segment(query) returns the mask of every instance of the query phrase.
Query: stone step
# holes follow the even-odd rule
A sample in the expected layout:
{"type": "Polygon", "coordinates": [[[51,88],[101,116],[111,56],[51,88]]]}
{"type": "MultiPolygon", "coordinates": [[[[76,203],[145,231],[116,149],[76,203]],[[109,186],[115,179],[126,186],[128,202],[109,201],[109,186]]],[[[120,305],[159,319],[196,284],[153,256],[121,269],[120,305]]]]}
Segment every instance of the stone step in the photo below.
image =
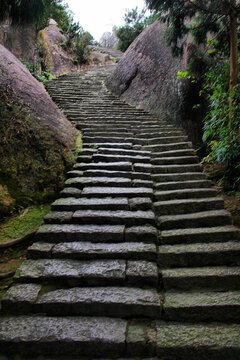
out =
{"type": "Polygon", "coordinates": [[[188,138],[187,136],[162,136],[160,133],[160,135],[153,138],[145,138],[141,139],[144,140],[145,144],[152,145],[158,144],[157,145],[157,146],[160,144],[173,144],[177,143],[181,144],[182,143],[187,142],[188,138]]]}
{"type": "Polygon", "coordinates": [[[156,152],[154,151],[151,153],[151,157],[154,158],[164,158],[171,157],[169,158],[178,157],[183,157],[196,156],[196,152],[191,148],[187,148],[189,149],[183,149],[177,150],[179,149],[166,151],[156,152]]]}
{"type": "Polygon", "coordinates": [[[41,290],[41,286],[34,284],[18,284],[9,289],[2,300],[3,310],[15,314],[26,314],[31,313],[43,314],[51,316],[101,316],[125,318],[134,317],[160,318],[161,314],[161,298],[156,289],[145,289],[130,287],[87,287],[51,290],[43,294],[39,294],[41,290]]]}
{"type": "Polygon", "coordinates": [[[98,260],[82,260],[60,259],[40,259],[36,260],[25,260],[15,274],[14,279],[16,282],[21,283],[27,282],[38,283],[48,282],[49,284],[60,285],[66,285],[71,287],[80,286],[107,286],[114,285],[119,286],[127,284],[132,285],[142,286],[146,285],[151,286],[156,286],[158,279],[158,272],[156,263],[147,261],[113,260],[108,259],[98,260]]]}
{"type": "Polygon", "coordinates": [[[191,180],[189,181],[178,181],[162,182],[158,182],[154,184],[154,188],[161,191],[175,190],[182,189],[187,189],[204,188],[208,188],[212,186],[212,182],[208,180],[191,180]]]}
{"type": "Polygon", "coordinates": [[[158,247],[158,263],[161,268],[182,267],[207,266],[235,265],[240,265],[240,242],[236,241],[228,241],[230,242],[204,243],[187,244],[173,245],[162,245],[158,247]]]}
{"type": "Polygon", "coordinates": [[[74,169],[79,170],[89,170],[93,169],[102,170],[115,170],[128,171],[132,171],[132,164],[129,162],[125,162],[127,161],[123,162],[103,162],[84,164],[86,163],[77,163],[74,165],[74,169]]]}
{"type": "Polygon", "coordinates": [[[156,215],[173,215],[188,214],[192,213],[209,211],[214,210],[220,210],[224,209],[224,203],[223,199],[215,197],[214,198],[208,197],[210,198],[188,199],[175,200],[161,201],[155,202],[153,205],[156,215]]]}
{"type": "Polygon", "coordinates": [[[93,161],[96,162],[122,162],[126,161],[134,163],[150,163],[150,157],[135,155],[137,156],[126,155],[118,154],[120,155],[101,154],[94,154],[93,157],[93,161]]]}
{"type": "Polygon", "coordinates": [[[97,136],[83,136],[83,143],[93,144],[100,143],[121,143],[128,142],[126,137],[122,137],[118,136],[119,137],[97,136]]]}
{"type": "Polygon", "coordinates": [[[45,225],[40,226],[38,230],[35,235],[35,241],[44,241],[57,243],[62,242],[84,241],[97,242],[112,243],[125,242],[140,242],[145,241],[146,243],[151,242],[157,243],[158,239],[157,235],[157,231],[153,226],[148,226],[130,227],[126,228],[122,225],[78,225],[74,224],[66,225],[45,225]]]}
{"type": "Polygon", "coordinates": [[[188,291],[191,291],[195,289],[201,289],[201,291],[205,289],[210,289],[216,291],[240,290],[240,266],[234,266],[230,267],[226,266],[213,266],[209,267],[205,267],[179,268],[175,268],[171,269],[161,270],[162,282],[163,288],[167,291],[173,289],[188,291]]]}
{"type": "MultiPolygon", "coordinates": [[[[120,225],[118,224],[131,226],[150,225],[155,225],[155,218],[154,214],[151,210],[145,211],[138,210],[136,211],[131,211],[117,210],[113,211],[109,210],[108,211],[90,210],[80,210],[73,213],[72,218],[72,222],[79,224],[103,224],[120,225]]],[[[49,213],[45,219],[48,223],[59,223],[57,218],[58,212],[49,213]]]]}
{"type": "Polygon", "coordinates": [[[105,148],[117,148],[128,149],[132,149],[133,144],[128,142],[120,143],[113,143],[109,142],[101,143],[97,142],[95,143],[85,143],[82,145],[86,148],[96,148],[96,149],[104,147],[105,148]]]}
{"type": "Polygon", "coordinates": [[[103,138],[107,137],[112,138],[110,137],[117,138],[121,135],[121,138],[132,137],[133,135],[133,134],[128,128],[128,131],[125,130],[125,132],[119,132],[118,129],[112,130],[106,129],[105,131],[99,130],[99,131],[95,129],[93,130],[86,130],[86,128],[83,132],[83,140],[86,138],[91,137],[89,138],[96,137],[98,138],[105,137],[103,138]]]}
{"type": "Polygon", "coordinates": [[[164,318],[169,321],[203,322],[208,322],[210,321],[240,323],[240,291],[216,292],[206,291],[204,292],[168,292],[165,294],[164,313],[164,318]]]}
{"type": "Polygon", "coordinates": [[[82,172],[83,176],[90,177],[108,177],[112,178],[113,177],[117,178],[118,177],[122,178],[137,179],[145,180],[150,181],[151,179],[151,175],[148,173],[134,172],[130,171],[112,170],[98,170],[94,169],[92,170],[86,170],[82,172]]]}
{"type": "Polygon", "coordinates": [[[92,160],[92,155],[84,155],[80,154],[77,159],[78,162],[86,163],[90,163],[92,160]]]}
{"type": "Polygon", "coordinates": [[[221,242],[233,240],[240,240],[239,233],[236,227],[230,225],[228,226],[222,226],[223,225],[221,222],[221,226],[216,227],[191,228],[186,228],[173,230],[169,230],[161,231],[161,236],[160,238],[161,244],[178,244],[185,243],[189,244],[194,243],[198,243],[203,242],[201,243],[221,242]]]}
{"type": "MultiPolygon", "coordinates": [[[[181,138],[183,135],[182,131],[177,130],[175,129],[171,129],[173,130],[167,129],[159,128],[155,130],[151,129],[149,131],[143,130],[138,131],[140,132],[135,132],[135,134],[138,138],[143,139],[161,138],[166,137],[175,137],[175,139],[178,135],[181,138]]],[[[161,140],[159,140],[159,143],[161,143],[161,140]]]]}
{"type": "Polygon", "coordinates": [[[186,156],[182,157],[178,156],[179,157],[159,157],[161,158],[156,157],[151,160],[151,163],[154,165],[178,165],[191,164],[195,164],[199,162],[199,158],[196,156],[186,156]]]}
{"type": "Polygon", "coordinates": [[[216,210],[214,211],[204,211],[199,213],[181,214],[183,215],[160,216],[157,221],[159,229],[163,230],[182,229],[187,228],[212,227],[222,225],[220,226],[227,225],[232,225],[232,219],[230,213],[225,210],[216,210]]]}
{"type": "Polygon", "coordinates": [[[115,187],[127,187],[132,185],[132,183],[131,179],[126,178],[114,177],[87,177],[81,176],[83,177],[76,177],[68,179],[65,183],[66,188],[67,187],[75,187],[79,189],[83,189],[86,186],[105,186],[110,187],[108,186],[115,187]]]}
{"type": "Polygon", "coordinates": [[[178,199],[189,199],[202,198],[213,197],[217,195],[217,191],[215,189],[209,188],[201,188],[197,189],[183,189],[164,191],[155,191],[154,194],[154,200],[157,201],[177,200],[178,199]]]}
{"type": "Polygon", "coordinates": [[[174,150],[192,149],[192,143],[190,142],[179,142],[175,143],[161,144],[157,144],[147,145],[143,146],[143,150],[154,152],[160,152],[174,150]]]}
{"type": "Polygon", "coordinates": [[[136,197],[148,197],[152,198],[153,196],[153,191],[151,188],[139,187],[128,188],[120,187],[85,187],[82,192],[82,196],[89,197],[127,197],[131,198],[136,197]]]}
{"type": "Polygon", "coordinates": [[[198,172],[202,172],[202,166],[199,164],[189,164],[187,165],[153,165],[152,168],[152,173],[155,174],[175,173],[179,173],[198,172]]]}
{"type": "Polygon", "coordinates": [[[124,355],[126,347],[126,336],[127,320],[99,317],[58,317],[36,316],[7,316],[0,319],[0,339],[1,353],[9,355],[34,356],[60,356],[72,356],[74,355],[91,357],[100,356],[107,357],[124,355]]]}
{"type": "Polygon", "coordinates": [[[206,180],[206,175],[202,172],[187,172],[185,173],[174,173],[166,174],[168,173],[162,174],[152,174],[152,178],[156,183],[159,182],[178,182],[191,181],[196,180],[194,181],[202,180],[206,180]]]}
{"type": "Polygon", "coordinates": [[[235,360],[240,357],[240,339],[239,334],[240,328],[240,324],[225,324],[217,323],[207,324],[201,323],[197,324],[187,323],[165,322],[161,321],[156,323],[157,331],[157,344],[156,348],[157,354],[157,359],[182,360],[190,359],[199,360],[208,360],[206,359],[217,360],[222,359],[235,360]]]}
{"type": "Polygon", "coordinates": [[[145,151],[137,150],[139,151],[129,149],[115,148],[108,148],[102,147],[98,149],[102,154],[120,155],[125,155],[132,156],[130,155],[135,156],[150,157],[151,153],[149,151],[145,151]]]}
{"type": "Polygon", "coordinates": [[[60,243],[56,245],[52,243],[40,242],[36,242],[31,246],[28,249],[27,255],[28,259],[49,259],[53,258],[58,259],[67,259],[86,260],[109,259],[141,260],[156,261],[157,257],[157,251],[155,243],[135,242],[113,243],[103,243],[98,242],[96,243],[84,241],[79,241],[77,242],[60,243]]]}
{"type": "Polygon", "coordinates": [[[67,211],[86,210],[84,209],[93,210],[129,210],[130,206],[127,198],[86,198],[82,197],[80,198],[61,198],[55,201],[51,206],[53,211],[67,211]]]}

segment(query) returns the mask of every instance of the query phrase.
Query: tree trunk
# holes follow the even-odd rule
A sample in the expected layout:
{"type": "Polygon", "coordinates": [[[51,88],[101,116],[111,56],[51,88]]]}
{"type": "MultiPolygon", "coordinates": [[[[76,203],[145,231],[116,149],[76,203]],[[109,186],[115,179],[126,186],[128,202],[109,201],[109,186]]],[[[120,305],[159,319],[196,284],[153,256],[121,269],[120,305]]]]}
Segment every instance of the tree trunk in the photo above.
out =
{"type": "Polygon", "coordinates": [[[238,29],[237,21],[236,4],[236,0],[231,0],[231,2],[230,7],[231,5],[230,14],[230,83],[229,87],[230,101],[229,105],[230,107],[229,115],[230,121],[230,125],[231,127],[232,108],[233,102],[231,98],[232,91],[234,86],[238,84],[238,42],[237,27],[238,29]]]}

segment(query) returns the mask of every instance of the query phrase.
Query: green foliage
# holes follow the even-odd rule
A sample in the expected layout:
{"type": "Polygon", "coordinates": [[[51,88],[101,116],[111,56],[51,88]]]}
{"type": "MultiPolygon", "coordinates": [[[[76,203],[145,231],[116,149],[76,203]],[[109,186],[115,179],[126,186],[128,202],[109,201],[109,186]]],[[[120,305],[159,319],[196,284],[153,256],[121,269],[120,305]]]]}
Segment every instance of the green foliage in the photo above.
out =
{"type": "Polygon", "coordinates": [[[20,59],[20,60],[26,67],[33,76],[40,82],[45,82],[45,81],[54,79],[50,72],[46,71],[42,71],[40,76],[39,73],[39,64],[36,64],[36,69],[33,64],[28,62],[28,61],[24,59],[20,59]]]}
{"type": "Polygon", "coordinates": [[[24,211],[17,216],[8,220],[8,221],[1,225],[0,226],[0,243],[3,243],[20,238],[34,231],[43,223],[43,219],[46,214],[51,210],[50,205],[43,205],[39,206],[33,206],[25,211],[24,211]]]}
{"type": "Polygon", "coordinates": [[[117,29],[116,33],[119,40],[117,48],[122,51],[124,52],[135,39],[148,25],[152,23],[157,19],[157,15],[155,14],[148,17],[145,17],[145,10],[138,12],[138,8],[137,7],[131,10],[128,10],[124,17],[125,23],[125,25],[117,29]]]}
{"type": "Polygon", "coordinates": [[[209,155],[203,160],[206,162],[216,161],[224,166],[224,177],[222,181],[228,180],[236,187],[240,187],[240,101],[240,84],[236,85],[232,93],[232,97],[233,105],[231,109],[231,122],[229,125],[229,63],[218,65],[216,65],[208,71],[205,78],[205,82],[203,87],[209,99],[209,111],[205,120],[203,141],[208,145],[209,151],[209,155]]]}

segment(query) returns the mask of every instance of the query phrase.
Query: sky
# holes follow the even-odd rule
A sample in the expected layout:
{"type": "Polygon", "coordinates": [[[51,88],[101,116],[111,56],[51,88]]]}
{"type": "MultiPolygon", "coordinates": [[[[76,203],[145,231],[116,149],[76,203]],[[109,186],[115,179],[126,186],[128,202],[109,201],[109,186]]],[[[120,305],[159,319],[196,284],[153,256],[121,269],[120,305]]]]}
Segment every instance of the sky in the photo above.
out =
{"type": "Polygon", "coordinates": [[[99,40],[104,32],[109,31],[111,32],[114,25],[119,26],[124,24],[123,18],[127,9],[131,10],[137,6],[140,11],[145,7],[145,0],[66,0],[63,2],[69,4],[69,8],[74,14],[74,21],[79,22],[82,27],[87,31],[91,33],[95,40],[99,41],[99,40]]]}

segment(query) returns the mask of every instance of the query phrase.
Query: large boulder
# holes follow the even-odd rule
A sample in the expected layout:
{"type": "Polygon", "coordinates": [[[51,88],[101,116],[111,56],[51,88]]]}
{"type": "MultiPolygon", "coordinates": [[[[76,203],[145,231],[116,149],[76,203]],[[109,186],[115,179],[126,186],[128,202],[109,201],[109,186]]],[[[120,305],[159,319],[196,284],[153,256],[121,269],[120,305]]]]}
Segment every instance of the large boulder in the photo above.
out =
{"type": "Polygon", "coordinates": [[[191,45],[189,44],[183,58],[176,58],[171,55],[171,51],[164,41],[164,33],[166,25],[156,21],[140,34],[130,46],[125,53],[119,62],[115,70],[106,82],[108,88],[122,99],[130,104],[144,109],[159,115],[163,118],[167,118],[176,125],[185,129],[191,140],[196,144],[201,143],[202,131],[202,118],[201,109],[196,109],[192,107],[198,100],[198,90],[192,86],[190,81],[178,79],[177,75],[178,71],[184,71],[189,57],[191,45]]]}
{"type": "Polygon", "coordinates": [[[66,119],[41,85],[29,72],[23,64],[9,51],[4,46],[0,45],[0,158],[0,213],[4,213],[4,198],[1,206],[1,194],[10,205],[9,194],[16,205],[24,206],[32,201],[41,200],[57,191],[63,185],[66,170],[71,167],[73,160],[73,155],[72,151],[75,147],[77,132],[70,122],[66,119]]]}
{"type": "Polygon", "coordinates": [[[70,53],[64,50],[63,45],[67,40],[67,37],[63,34],[61,32],[56,22],[52,19],[50,19],[49,26],[42,30],[38,34],[38,44],[41,52],[42,47],[44,60],[48,69],[52,75],[56,76],[74,71],[78,69],[77,65],[74,65],[73,60],[74,54],[71,55],[70,53]]]}

